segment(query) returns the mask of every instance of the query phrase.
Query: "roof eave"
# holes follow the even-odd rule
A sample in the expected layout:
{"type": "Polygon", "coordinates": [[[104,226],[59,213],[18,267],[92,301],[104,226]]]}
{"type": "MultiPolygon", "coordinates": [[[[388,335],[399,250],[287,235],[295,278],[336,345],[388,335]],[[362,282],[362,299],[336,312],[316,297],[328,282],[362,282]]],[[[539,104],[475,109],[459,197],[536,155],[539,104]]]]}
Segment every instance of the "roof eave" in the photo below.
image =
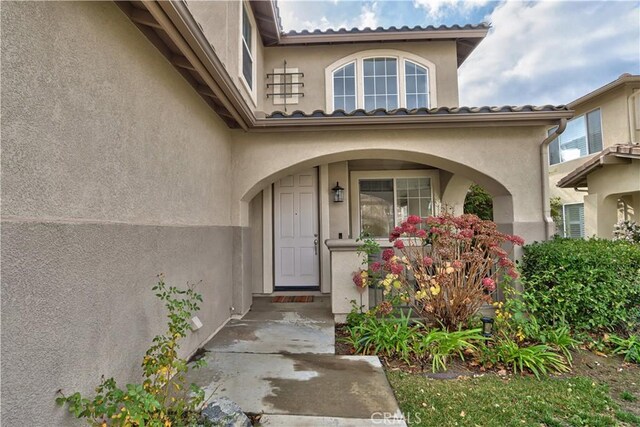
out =
{"type": "Polygon", "coordinates": [[[280,45],[300,45],[323,44],[355,43],[378,42],[407,41],[420,41],[450,39],[483,39],[488,32],[488,28],[479,28],[475,29],[465,29],[410,31],[391,31],[379,32],[375,31],[365,32],[351,32],[324,34],[297,34],[293,35],[283,34],[280,38],[280,45]]]}
{"type": "Polygon", "coordinates": [[[253,130],[271,130],[286,131],[309,130],[348,129],[358,130],[363,129],[370,129],[374,127],[384,127],[385,129],[434,128],[467,127],[525,126],[551,125],[563,118],[569,118],[573,116],[573,111],[556,111],[554,112],[524,112],[490,113],[456,114],[426,116],[422,115],[408,116],[361,116],[319,117],[277,118],[268,118],[256,119],[253,130]]]}
{"type": "Polygon", "coordinates": [[[640,76],[636,75],[623,75],[617,79],[588,93],[573,101],[567,104],[572,109],[579,105],[584,103],[590,101],[595,98],[619,87],[623,85],[635,83],[640,85],[640,76]]]}
{"type": "Polygon", "coordinates": [[[250,5],[264,46],[271,46],[279,44],[281,37],[282,30],[280,24],[279,14],[276,3],[272,1],[256,0],[249,0],[250,5]]]}

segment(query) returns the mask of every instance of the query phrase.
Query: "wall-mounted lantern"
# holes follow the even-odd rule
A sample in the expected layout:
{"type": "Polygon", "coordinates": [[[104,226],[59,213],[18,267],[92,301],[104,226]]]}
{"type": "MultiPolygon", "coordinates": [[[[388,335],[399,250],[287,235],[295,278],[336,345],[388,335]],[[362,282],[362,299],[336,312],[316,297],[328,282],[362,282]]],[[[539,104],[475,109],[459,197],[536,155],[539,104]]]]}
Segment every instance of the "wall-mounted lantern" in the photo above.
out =
{"type": "Polygon", "coordinates": [[[336,202],[343,202],[344,200],[344,188],[339,185],[339,182],[337,182],[335,187],[332,188],[333,193],[334,191],[334,196],[333,201],[336,202]]]}
{"type": "Polygon", "coordinates": [[[488,338],[492,336],[493,330],[494,319],[489,317],[483,317],[481,318],[482,324],[482,334],[483,336],[488,338]]]}

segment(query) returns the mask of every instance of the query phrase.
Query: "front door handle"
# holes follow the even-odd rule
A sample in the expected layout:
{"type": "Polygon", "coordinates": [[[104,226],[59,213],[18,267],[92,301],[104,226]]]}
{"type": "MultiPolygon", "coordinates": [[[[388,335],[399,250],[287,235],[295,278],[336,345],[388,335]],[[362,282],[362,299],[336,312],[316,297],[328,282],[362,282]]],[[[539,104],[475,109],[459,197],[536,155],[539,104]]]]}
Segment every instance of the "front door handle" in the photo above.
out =
{"type": "Polygon", "coordinates": [[[314,239],[314,254],[317,255],[318,253],[318,239],[314,239]]]}

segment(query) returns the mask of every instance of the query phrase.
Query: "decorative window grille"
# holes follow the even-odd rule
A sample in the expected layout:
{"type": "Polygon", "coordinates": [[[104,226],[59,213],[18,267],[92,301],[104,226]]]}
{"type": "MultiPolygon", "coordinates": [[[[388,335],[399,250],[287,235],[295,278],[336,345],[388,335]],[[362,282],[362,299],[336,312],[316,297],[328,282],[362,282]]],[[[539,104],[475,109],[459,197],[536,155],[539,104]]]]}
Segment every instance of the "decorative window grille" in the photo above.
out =
{"type": "Polygon", "coordinates": [[[283,63],[283,68],[277,68],[271,73],[267,73],[267,98],[272,98],[273,105],[284,105],[284,111],[287,112],[287,105],[299,104],[299,97],[305,96],[302,90],[305,84],[299,80],[305,76],[298,68],[288,68],[286,59],[283,63]]]}

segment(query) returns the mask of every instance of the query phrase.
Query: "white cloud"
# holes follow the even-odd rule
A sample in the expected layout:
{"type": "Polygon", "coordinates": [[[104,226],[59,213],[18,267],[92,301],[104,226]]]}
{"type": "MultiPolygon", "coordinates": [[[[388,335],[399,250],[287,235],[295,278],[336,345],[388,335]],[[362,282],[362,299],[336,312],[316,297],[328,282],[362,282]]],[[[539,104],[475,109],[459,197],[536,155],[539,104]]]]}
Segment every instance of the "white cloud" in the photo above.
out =
{"type": "Polygon", "coordinates": [[[356,27],[361,29],[367,27],[375,28],[379,25],[379,4],[377,0],[360,2],[359,14],[356,14],[358,6],[352,1],[340,3],[340,0],[332,0],[331,2],[313,1],[285,0],[279,0],[278,4],[281,20],[286,31],[293,30],[312,30],[316,29],[325,30],[331,28],[335,29],[344,28],[350,29],[356,27]],[[356,13],[350,15],[344,16],[345,10],[336,9],[343,5],[349,6],[348,10],[355,9],[356,13]]]}
{"type": "Polygon", "coordinates": [[[493,27],[486,38],[460,68],[460,83],[461,105],[540,104],[557,104],[566,103],[616,78],[623,72],[640,73],[640,27],[638,23],[639,6],[637,2],[528,2],[508,1],[497,6],[488,18],[493,27]]]}
{"type": "Polygon", "coordinates": [[[378,15],[377,17],[378,9],[378,4],[375,0],[374,2],[364,4],[361,9],[361,13],[359,17],[359,28],[366,28],[364,27],[376,28],[378,25],[378,15]]]}
{"type": "Polygon", "coordinates": [[[459,13],[468,14],[475,9],[482,7],[488,4],[490,0],[414,0],[414,6],[417,8],[424,8],[430,19],[438,19],[455,10],[459,13]]]}

